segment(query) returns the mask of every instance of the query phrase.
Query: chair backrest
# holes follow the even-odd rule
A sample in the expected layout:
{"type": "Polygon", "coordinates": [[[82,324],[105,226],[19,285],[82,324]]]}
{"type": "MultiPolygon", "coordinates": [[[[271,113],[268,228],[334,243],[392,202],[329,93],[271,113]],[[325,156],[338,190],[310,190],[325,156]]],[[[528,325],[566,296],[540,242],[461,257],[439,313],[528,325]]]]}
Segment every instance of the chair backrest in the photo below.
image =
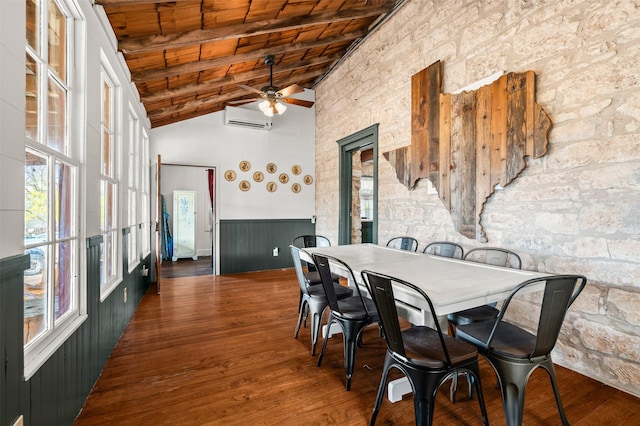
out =
{"type": "MultiPolygon", "coordinates": [[[[330,307],[333,311],[342,313],[336,296],[332,274],[331,262],[341,265],[341,271],[348,271],[348,279],[352,282],[356,283],[355,277],[353,271],[346,263],[339,259],[329,256],[313,254],[314,263],[319,275],[330,307]]],[[[364,301],[359,285],[355,285],[356,291],[362,305],[363,311],[368,315],[372,314],[368,310],[364,301]]]]}
{"type": "Polygon", "coordinates": [[[464,259],[470,261],[498,266],[507,267],[517,269],[521,269],[521,259],[518,254],[512,251],[505,249],[493,247],[481,247],[479,248],[475,248],[469,251],[465,254],[464,259]]]}
{"type": "Polygon", "coordinates": [[[423,251],[423,253],[445,257],[458,259],[462,259],[464,252],[463,248],[459,244],[450,242],[433,242],[428,244],[423,251]]]}
{"type": "Polygon", "coordinates": [[[491,347],[493,337],[510,305],[512,300],[515,295],[522,292],[529,287],[543,283],[544,287],[537,324],[536,339],[535,345],[529,355],[530,358],[546,355],[551,352],[556,343],[567,311],[586,285],[586,277],[579,275],[559,275],[532,279],[524,282],[517,286],[505,300],[487,341],[487,347],[491,347]]]}
{"type": "Polygon", "coordinates": [[[326,237],[319,235],[303,235],[296,237],[293,241],[293,245],[299,248],[320,247],[326,247],[331,246],[330,240],[326,237]]]}
{"type": "Polygon", "coordinates": [[[409,251],[413,251],[413,252],[417,251],[418,245],[418,241],[412,237],[403,236],[401,237],[397,237],[393,238],[387,242],[386,246],[392,248],[409,251]]]}
{"type": "Polygon", "coordinates": [[[421,289],[414,285],[396,278],[365,270],[362,273],[362,277],[375,304],[382,324],[385,339],[390,350],[408,359],[404,346],[396,305],[393,289],[393,285],[397,285],[402,287],[406,287],[422,296],[428,304],[442,348],[442,350],[445,355],[447,366],[451,366],[451,361],[439,323],[432,303],[429,297],[421,289]]]}
{"type": "Polygon", "coordinates": [[[308,291],[307,287],[308,283],[305,275],[303,269],[302,261],[299,252],[303,250],[293,245],[289,245],[290,249],[300,288],[304,295],[308,295],[308,291]]]}

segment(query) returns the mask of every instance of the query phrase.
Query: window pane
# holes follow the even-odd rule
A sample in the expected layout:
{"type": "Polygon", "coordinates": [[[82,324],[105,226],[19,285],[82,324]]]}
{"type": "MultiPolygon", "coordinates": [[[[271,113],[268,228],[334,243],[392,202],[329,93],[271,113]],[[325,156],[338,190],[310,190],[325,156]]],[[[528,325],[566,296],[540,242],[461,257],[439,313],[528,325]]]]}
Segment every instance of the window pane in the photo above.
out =
{"type": "Polygon", "coordinates": [[[28,45],[32,47],[34,51],[39,53],[40,47],[40,0],[26,0],[26,37],[28,45]]]}
{"type": "Polygon", "coordinates": [[[104,233],[104,240],[100,247],[101,249],[101,286],[115,278],[116,272],[116,267],[115,263],[116,259],[116,243],[117,241],[115,231],[104,233]]]}
{"type": "Polygon", "coordinates": [[[66,127],[66,90],[62,87],[50,76],[48,87],[48,97],[49,101],[48,110],[48,119],[47,144],[50,147],[62,153],[67,154],[66,127]]]}
{"type": "Polygon", "coordinates": [[[25,345],[32,341],[48,329],[48,324],[46,320],[47,308],[47,253],[47,245],[28,249],[25,253],[30,255],[30,267],[24,273],[24,316],[23,339],[25,345]]]}
{"type": "Polygon", "coordinates": [[[55,209],[56,207],[55,215],[56,234],[59,239],[71,237],[75,235],[75,225],[73,208],[74,190],[72,183],[74,182],[73,176],[74,168],[58,161],[56,162],[55,179],[55,189],[54,193],[56,198],[55,209]]]}
{"type": "Polygon", "coordinates": [[[106,129],[111,130],[111,113],[112,115],[111,106],[111,88],[109,84],[105,81],[103,81],[103,109],[102,113],[103,127],[106,129]]]}
{"type": "Polygon", "coordinates": [[[36,141],[39,141],[39,128],[38,124],[39,113],[38,109],[39,101],[38,97],[39,91],[39,75],[37,62],[27,53],[26,58],[26,136],[36,141]]]}
{"type": "Polygon", "coordinates": [[[67,40],[66,27],[66,18],[54,0],[49,0],[48,3],[49,18],[48,41],[49,65],[56,73],[61,80],[66,82],[67,78],[66,73],[66,44],[67,40]]]}
{"type": "Polygon", "coordinates": [[[74,245],[73,241],[65,241],[56,245],[56,256],[54,265],[55,269],[54,297],[55,305],[55,319],[58,319],[73,308],[73,294],[74,284],[73,263],[74,245]]]}
{"type": "Polygon", "coordinates": [[[48,163],[46,158],[32,151],[25,151],[25,244],[29,245],[47,240],[48,230],[48,216],[49,210],[48,205],[48,163]],[[37,238],[39,241],[33,240],[37,238]]]}
{"type": "Polygon", "coordinates": [[[102,168],[101,173],[106,176],[113,177],[112,168],[112,134],[105,129],[103,131],[102,144],[102,168]]]}
{"type": "Polygon", "coordinates": [[[116,202],[115,198],[116,192],[116,185],[113,184],[107,181],[102,181],[101,190],[101,231],[103,232],[114,229],[116,225],[116,202]]]}

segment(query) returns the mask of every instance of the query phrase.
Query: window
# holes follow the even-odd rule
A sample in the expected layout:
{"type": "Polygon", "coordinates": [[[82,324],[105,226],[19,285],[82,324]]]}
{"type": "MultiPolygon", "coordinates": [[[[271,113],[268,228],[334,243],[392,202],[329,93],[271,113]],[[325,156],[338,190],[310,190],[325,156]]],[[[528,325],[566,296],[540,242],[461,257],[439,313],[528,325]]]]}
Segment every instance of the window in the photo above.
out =
{"type": "Polygon", "coordinates": [[[72,13],[68,4],[54,0],[26,0],[26,92],[25,163],[25,252],[30,255],[30,267],[24,272],[24,320],[25,376],[29,378],[54,350],[82,322],[80,297],[83,282],[78,271],[82,256],[79,227],[80,203],[78,194],[80,161],[83,144],[79,137],[72,137],[80,124],[73,120],[73,112],[81,107],[74,100],[74,70],[70,65],[77,53],[73,41],[76,28],[82,23],[72,13]]]}
{"type": "Polygon", "coordinates": [[[140,157],[140,170],[141,174],[140,183],[140,205],[142,208],[141,213],[140,242],[141,256],[144,257],[150,254],[150,240],[151,236],[150,231],[150,206],[149,202],[150,182],[150,167],[148,159],[149,157],[149,140],[145,130],[142,128],[141,146],[142,154],[140,157]]]}
{"type": "Polygon", "coordinates": [[[118,181],[119,165],[118,156],[120,151],[118,143],[116,118],[117,110],[118,88],[115,83],[115,79],[106,60],[103,56],[101,71],[101,140],[100,201],[100,230],[103,240],[100,250],[101,268],[101,299],[105,298],[117,285],[121,278],[120,246],[121,236],[118,230],[118,209],[119,179],[118,181]]]}
{"type": "Polygon", "coordinates": [[[131,105],[129,111],[129,130],[128,153],[128,224],[130,231],[127,236],[128,240],[128,268],[130,273],[139,262],[139,253],[137,244],[138,238],[138,232],[137,234],[138,224],[137,214],[138,208],[138,185],[140,174],[139,143],[139,121],[131,105]]]}

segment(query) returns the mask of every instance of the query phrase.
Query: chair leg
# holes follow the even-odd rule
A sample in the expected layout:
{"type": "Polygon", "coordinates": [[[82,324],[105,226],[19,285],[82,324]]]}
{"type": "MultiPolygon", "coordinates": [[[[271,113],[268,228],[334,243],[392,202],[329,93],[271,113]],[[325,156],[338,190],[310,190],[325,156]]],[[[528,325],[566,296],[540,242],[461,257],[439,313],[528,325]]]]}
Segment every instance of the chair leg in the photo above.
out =
{"type": "Polygon", "coordinates": [[[485,404],[482,390],[480,380],[479,366],[477,365],[470,368],[471,372],[466,372],[467,377],[469,381],[470,395],[471,393],[471,388],[475,387],[478,398],[477,397],[480,408],[484,426],[488,426],[489,422],[485,404]]]}
{"type": "Polygon", "coordinates": [[[344,346],[344,357],[346,377],[346,390],[350,391],[351,379],[353,373],[355,361],[356,351],[358,344],[361,340],[361,334],[365,326],[369,324],[369,322],[361,321],[346,321],[343,323],[343,328],[344,336],[343,334],[344,346]]]}
{"type": "Polygon", "coordinates": [[[521,426],[522,422],[524,405],[525,392],[528,375],[533,367],[531,364],[524,364],[504,362],[494,359],[490,359],[491,363],[494,367],[500,379],[500,383],[504,412],[507,426],[521,426]]]}
{"type": "Polygon", "coordinates": [[[552,362],[550,356],[547,361],[543,362],[541,365],[547,372],[549,375],[557,406],[562,423],[564,426],[568,426],[569,422],[566,416],[561,399],[556,379],[555,370],[552,362]]]}
{"type": "MultiPolygon", "coordinates": [[[[322,349],[317,361],[317,366],[320,367],[322,362],[323,357],[325,352],[328,340],[328,333],[324,338],[322,349]]],[[[327,322],[327,327],[329,330],[331,326],[334,321],[333,315],[331,313],[327,322]]]]}
{"type": "Polygon", "coordinates": [[[302,302],[300,303],[298,320],[297,322],[294,334],[294,338],[297,339],[304,314],[307,304],[306,302],[302,302]]]}
{"type": "Polygon", "coordinates": [[[380,383],[377,394],[375,403],[370,421],[368,426],[374,426],[376,421],[377,416],[379,412],[383,397],[386,389],[388,372],[392,363],[392,359],[387,352],[384,364],[380,383]]]}

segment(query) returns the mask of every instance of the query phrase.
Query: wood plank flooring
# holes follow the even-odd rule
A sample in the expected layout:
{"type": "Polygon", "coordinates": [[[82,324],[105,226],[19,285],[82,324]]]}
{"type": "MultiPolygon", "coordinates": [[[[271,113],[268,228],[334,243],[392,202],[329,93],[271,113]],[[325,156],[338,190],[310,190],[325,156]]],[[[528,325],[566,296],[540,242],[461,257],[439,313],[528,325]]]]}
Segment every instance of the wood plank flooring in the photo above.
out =
{"type": "MultiPolygon", "coordinates": [[[[197,276],[165,279],[160,296],[152,287],[145,295],[75,422],[76,426],[103,425],[367,425],[379,382],[386,347],[375,326],[368,328],[364,336],[364,346],[358,349],[351,392],[345,391],[342,340],[340,336],[330,339],[322,367],[316,367],[316,358],[310,355],[310,329],[302,329],[297,340],[293,336],[297,315],[298,289],[293,269],[220,276],[197,276]]],[[[640,399],[609,387],[559,366],[557,373],[565,409],[572,425],[640,425],[640,399]]],[[[524,425],[555,425],[560,423],[548,378],[539,368],[529,380],[524,416],[524,425]]],[[[448,384],[444,385],[437,398],[434,420],[435,425],[481,425],[480,411],[476,399],[470,400],[465,396],[466,383],[462,378],[456,404],[447,399],[448,384]]],[[[487,362],[481,359],[481,372],[487,408],[491,425],[505,425],[499,390],[495,386],[495,377],[487,362]]],[[[413,425],[413,399],[409,395],[394,405],[385,399],[378,417],[378,425],[413,425]]]]}

